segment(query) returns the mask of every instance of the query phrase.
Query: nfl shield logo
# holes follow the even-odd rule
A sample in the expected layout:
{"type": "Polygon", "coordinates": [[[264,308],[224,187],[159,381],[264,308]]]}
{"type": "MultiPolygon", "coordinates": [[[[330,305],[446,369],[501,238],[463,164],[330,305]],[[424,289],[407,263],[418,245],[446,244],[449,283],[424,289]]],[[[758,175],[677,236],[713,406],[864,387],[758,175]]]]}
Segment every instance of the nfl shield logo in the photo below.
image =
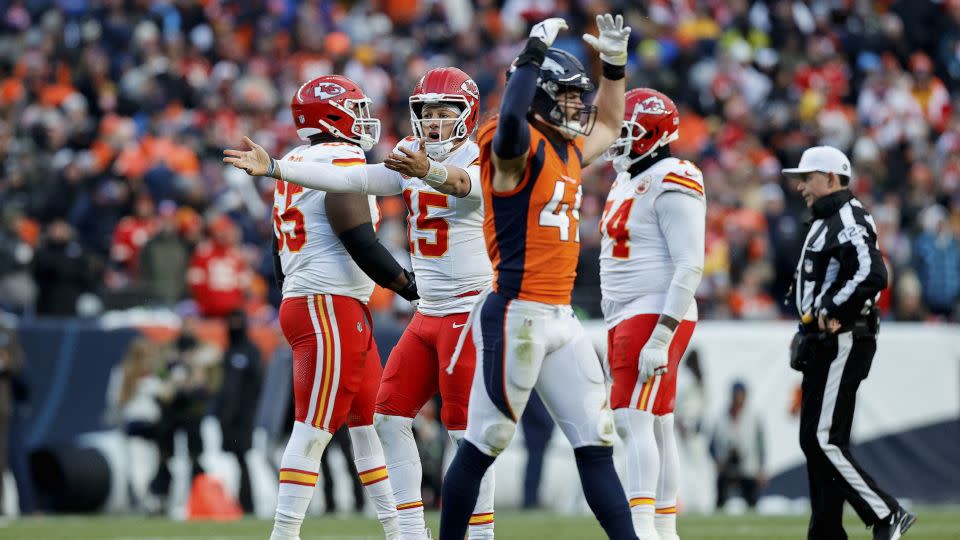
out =
{"type": "Polygon", "coordinates": [[[646,175],[641,177],[636,188],[636,193],[641,195],[647,192],[652,182],[652,178],[650,175],[646,175]]]}
{"type": "Polygon", "coordinates": [[[807,274],[808,273],[812,272],[813,268],[813,262],[811,259],[807,258],[804,262],[804,270],[807,274]]]}

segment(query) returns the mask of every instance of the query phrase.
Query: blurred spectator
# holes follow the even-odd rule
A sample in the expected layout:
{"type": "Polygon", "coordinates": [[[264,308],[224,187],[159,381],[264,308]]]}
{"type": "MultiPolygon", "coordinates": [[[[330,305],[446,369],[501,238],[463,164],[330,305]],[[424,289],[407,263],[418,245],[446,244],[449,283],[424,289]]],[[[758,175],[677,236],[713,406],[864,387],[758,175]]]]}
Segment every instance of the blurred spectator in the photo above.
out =
{"type": "Polygon", "coordinates": [[[112,262],[118,265],[128,277],[136,277],[141,250],[154,234],[157,226],[154,204],[148,195],[139,195],[134,202],[134,214],[121,218],[113,232],[110,257],[112,262]]]}
{"type": "MultiPolygon", "coordinates": [[[[22,368],[23,360],[23,353],[15,330],[8,327],[0,320],[0,478],[8,467],[8,439],[13,411],[13,379],[17,377],[22,368]]],[[[0,515],[2,515],[3,503],[3,490],[0,490],[0,515]]]]}
{"type": "Polygon", "coordinates": [[[159,469],[150,484],[150,492],[160,504],[150,510],[162,510],[167,501],[172,478],[168,462],[174,453],[174,439],[178,431],[185,432],[191,471],[191,479],[205,472],[199,461],[203,448],[200,432],[201,421],[207,410],[214,388],[211,369],[219,362],[220,356],[216,349],[198,341],[192,323],[188,321],[184,325],[171,357],[167,362],[162,378],[164,389],[160,395],[162,410],[160,421],[156,428],[156,437],[159,453],[159,469]]]}
{"type": "Polygon", "coordinates": [[[426,508],[438,509],[441,503],[440,496],[444,467],[443,469],[444,454],[450,440],[447,432],[440,420],[439,414],[440,408],[439,393],[432,399],[427,401],[415,417],[413,423],[413,432],[421,457],[423,477],[422,482],[422,500],[426,508]]]}
{"type": "Polygon", "coordinates": [[[96,283],[103,265],[74,238],[74,229],[63,220],[56,220],[47,227],[45,239],[38,248],[33,259],[32,274],[38,285],[38,293],[36,311],[37,315],[70,316],[78,314],[78,301],[82,295],[96,288],[96,283]]]}
{"type": "Polygon", "coordinates": [[[747,388],[742,382],[738,381],[733,384],[730,406],[720,417],[715,427],[711,448],[717,468],[717,509],[722,509],[728,499],[731,486],[737,486],[741,496],[751,508],[755,507],[759,491],[765,483],[764,465],[765,455],[765,445],[763,429],[758,415],[747,407],[747,388]]]}
{"type": "Polygon", "coordinates": [[[211,239],[197,246],[190,261],[187,277],[187,282],[200,314],[205,317],[224,317],[232,311],[241,307],[244,300],[244,292],[250,281],[250,271],[248,263],[238,248],[239,231],[231,219],[224,215],[214,219],[209,226],[211,239]]]}
{"type": "Polygon", "coordinates": [[[165,390],[163,383],[157,374],[160,368],[161,355],[157,345],[144,337],[138,337],[132,342],[122,363],[113,369],[108,390],[108,411],[114,423],[119,424],[127,439],[125,447],[129,490],[133,497],[131,507],[140,508],[146,496],[146,485],[141,486],[135,477],[140,475],[141,469],[135,465],[139,462],[139,447],[144,443],[153,444],[157,437],[157,430],[161,417],[160,399],[165,390]]]}
{"type": "Polygon", "coordinates": [[[949,318],[956,311],[960,295],[960,243],[952,230],[945,210],[937,204],[924,210],[919,217],[923,232],[918,236],[915,246],[915,265],[922,289],[922,298],[929,311],[933,314],[949,318]]]}
{"type": "Polygon", "coordinates": [[[171,201],[164,201],[159,204],[158,231],[144,246],[140,254],[139,270],[143,293],[147,302],[171,306],[184,298],[186,291],[186,277],[189,260],[189,253],[187,245],[178,233],[176,210],[176,205],[171,201]]]}
{"type": "Polygon", "coordinates": [[[254,509],[253,504],[251,482],[245,456],[252,446],[252,439],[255,417],[258,405],[263,374],[263,369],[259,349],[251,343],[247,331],[247,320],[243,311],[237,309],[228,316],[227,321],[229,344],[223,358],[223,378],[218,400],[217,416],[221,425],[223,450],[234,455],[238,463],[240,471],[239,500],[245,513],[252,513],[254,509]]]}
{"type": "Polygon", "coordinates": [[[15,211],[3,212],[0,216],[0,309],[7,309],[23,313],[27,307],[32,307],[37,293],[35,285],[30,273],[30,264],[34,255],[34,249],[24,238],[34,236],[35,224],[25,219],[15,211]],[[25,230],[22,235],[16,229],[18,225],[25,230]]]}

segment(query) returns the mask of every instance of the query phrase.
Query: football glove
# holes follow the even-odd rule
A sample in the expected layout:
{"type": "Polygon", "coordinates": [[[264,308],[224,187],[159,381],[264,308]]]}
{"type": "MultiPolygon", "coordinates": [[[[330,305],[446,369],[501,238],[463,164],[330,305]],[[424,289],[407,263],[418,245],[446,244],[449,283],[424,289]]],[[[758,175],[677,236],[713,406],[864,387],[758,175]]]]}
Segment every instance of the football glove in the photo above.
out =
{"type": "Polygon", "coordinates": [[[531,30],[529,36],[531,38],[536,38],[542,41],[549,47],[553,44],[560,30],[568,28],[566,21],[562,18],[549,18],[534,25],[531,30]]]}
{"type": "Polygon", "coordinates": [[[668,354],[669,346],[673,336],[673,331],[666,326],[661,324],[657,324],[650,338],[644,346],[640,354],[639,373],[639,381],[645,381],[656,375],[661,375],[666,373],[668,368],[668,354]]]}
{"type": "Polygon", "coordinates": [[[631,31],[631,27],[624,27],[623,16],[618,14],[615,19],[610,13],[596,16],[596,21],[599,32],[599,38],[589,34],[583,34],[583,39],[592,47],[599,52],[602,61],[615,66],[625,66],[627,62],[627,54],[628,42],[631,31]]]}

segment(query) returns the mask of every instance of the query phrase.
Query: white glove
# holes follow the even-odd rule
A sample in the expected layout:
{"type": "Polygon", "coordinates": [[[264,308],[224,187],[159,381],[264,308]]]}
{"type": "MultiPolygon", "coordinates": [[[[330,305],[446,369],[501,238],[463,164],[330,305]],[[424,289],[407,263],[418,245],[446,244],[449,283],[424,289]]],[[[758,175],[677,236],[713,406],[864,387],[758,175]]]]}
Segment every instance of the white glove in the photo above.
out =
{"type": "Polygon", "coordinates": [[[656,375],[661,375],[667,373],[668,359],[668,351],[673,335],[673,331],[661,324],[657,324],[650,338],[644,346],[640,354],[639,373],[639,381],[646,381],[650,378],[656,375]]]}
{"type": "Polygon", "coordinates": [[[530,32],[529,37],[539,39],[545,43],[548,47],[552,46],[560,30],[568,28],[566,21],[562,18],[549,18],[534,25],[530,32]]]}
{"type": "Polygon", "coordinates": [[[623,26],[623,16],[618,14],[615,19],[610,13],[596,16],[596,21],[599,32],[599,38],[589,34],[583,34],[583,39],[591,46],[600,53],[601,60],[612,65],[623,66],[627,63],[627,51],[629,36],[632,28],[623,26]]]}

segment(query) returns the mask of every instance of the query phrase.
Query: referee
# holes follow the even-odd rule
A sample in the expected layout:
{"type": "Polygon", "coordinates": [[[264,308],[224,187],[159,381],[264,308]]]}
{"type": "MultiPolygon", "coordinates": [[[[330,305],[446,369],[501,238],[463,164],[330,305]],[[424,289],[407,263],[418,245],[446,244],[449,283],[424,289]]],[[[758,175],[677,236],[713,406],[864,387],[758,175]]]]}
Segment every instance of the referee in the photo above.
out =
{"type": "Polygon", "coordinates": [[[791,347],[791,367],[803,371],[800,429],[800,443],[807,460],[812,512],[807,539],[828,540],[846,540],[842,519],[844,501],[849,501],[863,521],[873,529],[873,539],[896,540],[915,522],[916,516],[902,508],[894,498],[879,489],[874,481],[859,465],[848,449],[857,389],[869,372],[875,351],[879,319],[873,304],[887,283],[887,272],[878,247],[874,220],[849,190],[851,167],[848,158],[839,150],[825,145],[806,149],[797,168],[783,170],[784,175],[800,180],[799,190],[812,213],[812,222],[801,253],[792,290],[802,321],[791,347]]]}

